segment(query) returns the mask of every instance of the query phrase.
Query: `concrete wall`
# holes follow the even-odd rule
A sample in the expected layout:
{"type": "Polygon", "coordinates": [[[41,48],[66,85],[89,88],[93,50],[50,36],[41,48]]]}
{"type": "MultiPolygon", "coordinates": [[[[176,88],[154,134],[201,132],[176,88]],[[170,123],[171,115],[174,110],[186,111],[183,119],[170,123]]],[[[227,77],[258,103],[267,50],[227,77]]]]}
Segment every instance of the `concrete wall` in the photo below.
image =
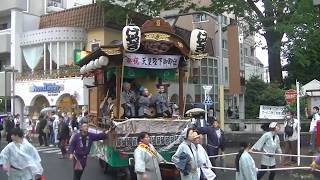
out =
{"type": "Polygon", "coordinates": [[[11,9],[15,9],[26,10],[27,6],[27,0],[1,0],[0,12],[1,11],[7,11],[11,9]]]}
{"type": "Polygon", "coordinates": [[[44,14],[44,5],[45,1],[43,0],[29,0],[30,2],[29,9],[29,13],[34,15],[39,16],[44,14]]]}
{"type": "Polygon", "coordinates": [[[100,47],[102,45],[108,45],[111,41],[116,40],[121,40],[122,38],[122,31],[109,28],[100,28],[96,29],[88,30],[87,35],[87,39],[86,50],[91,51],[91,44],[94,43],[100,43],[100,47]]]}

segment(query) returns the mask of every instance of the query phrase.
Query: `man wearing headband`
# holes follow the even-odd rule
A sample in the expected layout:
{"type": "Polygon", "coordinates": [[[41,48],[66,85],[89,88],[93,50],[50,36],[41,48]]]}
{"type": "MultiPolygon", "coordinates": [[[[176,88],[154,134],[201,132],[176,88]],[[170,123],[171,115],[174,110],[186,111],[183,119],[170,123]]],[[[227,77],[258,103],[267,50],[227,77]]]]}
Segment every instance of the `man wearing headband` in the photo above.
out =
{"type": "MultiPolygon", "coordinates": [[[[280,140],[278,135],[277,135],[280,129],[277,122],[271,122],[269,126],[270,131],[263,134],[263,135],[254,145],[251,150],[254,151],[260,151],[264,153],[268,153],[273,154],[278,153],[282,153],[282,151],[280,145],[280,140]]],[[[276,160],[274,156],[272,155],[262,155],[261,162],[261,169],[274,169],[276,166],[276,160]]],[[[257,177],[258,175],[258,180],[260,180],[264,175],[266,171],[259,171],[257,177]]],[[[271,171],[269,176],[269,180],[273,180],[275,176],[275,171],[271,171]]]]}

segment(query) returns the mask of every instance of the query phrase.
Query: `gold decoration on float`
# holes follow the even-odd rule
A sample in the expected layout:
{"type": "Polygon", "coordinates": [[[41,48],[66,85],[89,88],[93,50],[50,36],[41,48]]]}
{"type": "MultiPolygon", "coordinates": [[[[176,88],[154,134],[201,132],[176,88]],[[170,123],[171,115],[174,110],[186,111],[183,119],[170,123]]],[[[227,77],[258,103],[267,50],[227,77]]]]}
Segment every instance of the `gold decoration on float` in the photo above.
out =
{"type": "Polygon", "coordinates": [[[170,39],[169,39],[171,36],[167,34],[161,33],[145,33],[144,36],[145,34],[145,39],[148,40],[163,41],[169,41],[170,43],[170,39]]]}
{"type": "Polygon", "coordinates": [[[118,55],[122,54],[122,52],[120,48],[102,48],[100,49],[108,55],[118,55]]]}

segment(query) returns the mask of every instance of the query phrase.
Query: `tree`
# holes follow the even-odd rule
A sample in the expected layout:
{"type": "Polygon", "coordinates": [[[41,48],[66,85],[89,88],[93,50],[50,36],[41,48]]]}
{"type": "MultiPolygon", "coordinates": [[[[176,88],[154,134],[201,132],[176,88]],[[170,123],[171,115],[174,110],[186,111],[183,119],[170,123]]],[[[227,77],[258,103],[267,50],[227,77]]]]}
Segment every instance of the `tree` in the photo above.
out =
{"type": "Polygon", "coordinates": [[[260,105],[280,106],[284,106],[285,105],[284,92],[277,84],[268,84],[263,81],[257,77],[253,77],[248,81],[246,82],[245,103],[245,115],[247,119],[254,119],[258,118],[260,105]]]}
{"type": "Polygon", "coordinates": [[[263,36],[267,42],[269,70],[271,82],[275,82],[282,83],[281,50],[282,45],[283,47],[282,39],[285,33],[294,29],[304,23],[309,18],[304,18],[310,9],[310,6],[306,6],[306,4],[312,4],[312,0],[227,0],[211,0],[211,5],[205,9],[219,14],[223,12],[231,12],[235,14],[238,19],[246,22],[249,26],[248,31],[253,31],[257,32],[263,36]]]}
{"type": "Polygon", "coordinates": [[[106,14],[107,17],[112,20],[118,22],[124,23],[127,17],[136,12],[153,17],[159,16],[161,11],[166,10],[176,9],[180,9],[182,11],[186,11],[190,9],[194,8],[197,6],[190,0],[173,0],[175,1],[169,0],[97,0],[97,2],[107,7],[106,14]],[[112,8],[107,8],[110,7],[112,8]]]}
{"type": "Polygon", "coordinates": [[[305,42],[296,44],[292,48],[288,56],[288,64],[286,67],[288,72],[288,76],[285,80],[286,87],[290,87],[290,85],[294,84],[297,79],[301,84],[305,84],[309,82],[314,79],[318,79],[319,81],[320,75],[320,53],[319,49],[320,45],[320,28],[308,33],[308,34],[305,38],[305,42]]]}

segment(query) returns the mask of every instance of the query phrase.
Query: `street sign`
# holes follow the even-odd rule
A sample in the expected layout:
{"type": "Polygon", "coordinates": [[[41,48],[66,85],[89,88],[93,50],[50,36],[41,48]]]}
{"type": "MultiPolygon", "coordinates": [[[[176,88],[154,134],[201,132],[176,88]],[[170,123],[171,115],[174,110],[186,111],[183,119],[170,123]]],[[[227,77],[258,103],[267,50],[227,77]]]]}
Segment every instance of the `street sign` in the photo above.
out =
{"type": "Polygon", "coordinates": [[[212,105],[213,103],[213,102],[210,96],[208,96],[210,95],[206,96],[204,101],[203,104],[206,105],[212,105]]]}
{"type": "Polygon", "coordinates": [[[295,102],[296,100],[297,93],[296,90],[292,89],[290,89],[286,91],[285,94],[285,99],[287,103],[287,104],[291,104],[295,102]]]}

